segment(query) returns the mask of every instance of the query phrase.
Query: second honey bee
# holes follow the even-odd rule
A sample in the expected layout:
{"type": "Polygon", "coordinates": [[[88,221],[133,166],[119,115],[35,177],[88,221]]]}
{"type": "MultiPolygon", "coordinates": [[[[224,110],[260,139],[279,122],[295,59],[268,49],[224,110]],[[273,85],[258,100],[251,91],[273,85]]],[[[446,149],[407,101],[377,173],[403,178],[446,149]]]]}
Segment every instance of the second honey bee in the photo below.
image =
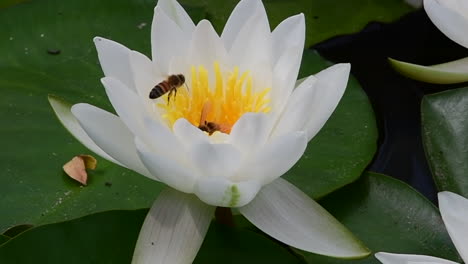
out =
{"type": "Polygon", "coordinates": [[[184,75],[180,74],[175,74],[177,75],[171,75],[165,80],[157,84],[150,92],[149,97],[150,99],[154,99],[158,98],[167,93],[169,93],[168,96],[168,104],[169,104],[172,93],[174,93],[174,97],[176,96],[178,88],[185,84],[185,79],[184,75]]]}
{"type": "Polygon", "coordinates": [[[208,113],[211,109],[211,105],[209,102],[205,102],[202,109],[198,128],[203,131],[208,133],[210,135],[217,131],[224,133],[229,133],[230,131],[229,127],[223,124],[216,123],[214,122],[206,121],[206,116],[207,118],[208,113]]]}

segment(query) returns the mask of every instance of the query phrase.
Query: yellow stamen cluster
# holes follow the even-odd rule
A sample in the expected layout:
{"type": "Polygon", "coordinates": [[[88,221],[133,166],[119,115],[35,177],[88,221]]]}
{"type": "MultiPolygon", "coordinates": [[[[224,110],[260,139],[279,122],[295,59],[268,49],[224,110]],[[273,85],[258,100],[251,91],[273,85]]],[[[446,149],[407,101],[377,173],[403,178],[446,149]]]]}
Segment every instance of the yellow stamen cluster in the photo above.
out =
{"type": "Polygon", "coordinates": [[[162,109],[163,118],[166,119],[171,127],[178,118],[185,118],[197,128],[200,124],[203,109],[205,108],[205,121],[212,122],[221,125],[230,129],[243,114],[249,112],[269,112],[269,94],[270,88],[265,88],[259,91],[255,92],[253,88],[252,77],[248,71],[239,74],[239,68],[235,67],[230,73],[223,74],[218,63],[215,61],[214,66],[215,79],[214,84],[209,83],[209,75],[207,70],[203,66],[191,67],[191,82],[187,84],[190,90],[183,86],[179,87],[176,96],[172,95],[169,103],[167,103],[167,94],[163,96],[158,101],[157,106],[162,109]],[[205,107],[209,105],[209,112],[205,107]]]}

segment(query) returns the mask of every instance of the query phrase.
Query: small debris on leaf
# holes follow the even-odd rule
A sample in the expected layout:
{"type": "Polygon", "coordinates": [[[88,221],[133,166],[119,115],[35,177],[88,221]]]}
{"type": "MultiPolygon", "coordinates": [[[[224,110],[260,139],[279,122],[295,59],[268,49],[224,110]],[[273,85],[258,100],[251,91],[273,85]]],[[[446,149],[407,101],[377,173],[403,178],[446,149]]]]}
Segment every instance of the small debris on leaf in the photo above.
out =
{"type": "Polygon", "coordinates": [[[111,187],[112,185],[112,183],[110,182],[105,182],[105,186],[107,187],[111,187]]]}
{"type": "Polygon", "coordinates": [[[47,53],[53,55],[57,55],[61,53],[61,50],[57,49],[47,49],[47,53]]]}
{"type": "Polygon", "coordinates": [[[140,29],[144,28],[147,24],[148,23],[143,22],[138,25],[137,26],[138,29],[140,29]]]}
{"type": "Polygon", "coordinates": [[[84,185],[88,184],[87,183],[87,174],[86,169],[90,169],[94,170],[95,169],[97,164],[97,160],[92,156],[88,155],[79,155],[74,157],[73,158],[73,159],[66,163],[63,167],[63,169],[67,175],[84,185]]]}

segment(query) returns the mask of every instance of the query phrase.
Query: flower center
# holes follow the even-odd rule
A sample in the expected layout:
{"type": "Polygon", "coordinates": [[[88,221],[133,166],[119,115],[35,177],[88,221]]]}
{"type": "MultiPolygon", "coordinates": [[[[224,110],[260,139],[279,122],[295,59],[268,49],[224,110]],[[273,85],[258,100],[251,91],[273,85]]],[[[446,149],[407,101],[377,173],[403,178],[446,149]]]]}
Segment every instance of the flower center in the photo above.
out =
{"type": "Polygon", "coordinates": [[[270,88],[254,89],[252,78],[249,71],[240,73],[238,67],[234,67],[233,72],[223,73],[220,68],[219,63],[214,62],[214,84],[210,83],[208,71],[202,66],[191,66],[191,81],[186,86],[177,87],[177,95],[172,94],[169,103],[167,99],[168,92],[158,100],[157,106],[162,110],[162,117],[169,122],[170,128],[178,118],[184,118],[197,127],[211,135],[214,132],[218,131],[229,134],[232,127],[243,114],[249,112],[262,112],[266,113],[270,111],[269,102],[269,94],[270,88]]]}

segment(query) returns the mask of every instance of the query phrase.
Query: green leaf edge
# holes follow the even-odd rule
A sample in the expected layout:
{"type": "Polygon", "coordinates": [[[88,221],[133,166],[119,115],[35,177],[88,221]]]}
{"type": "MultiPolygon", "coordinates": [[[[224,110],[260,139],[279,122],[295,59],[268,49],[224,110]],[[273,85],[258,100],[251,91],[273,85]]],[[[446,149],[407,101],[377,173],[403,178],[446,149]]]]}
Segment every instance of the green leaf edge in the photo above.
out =
{"type": "MultiPolygon", "coordinates": [[[[143,211],[147,211],[150,209],[146,208],[139,208],[141,209],[127,210],[108,210],[97,212],[96,212],[71,219],[63,220],[65,221],[60,221],[44,224],[42,224],[36,225],[20,233],[16,236],[11,238],[5,236],[8,240],[4,243],[0,243],[0,248],[15,240],[20,238],[24,235],[30,232],[40,228],[45,228],[49,226],[71,222],[75,221],[79,219],[85,218],[96,215],[111,212],[119,212],[126,211],[130,212],[143,211]]],[[[0,236],[4,236],[3,235],[0,234],[0,236]]]]}

